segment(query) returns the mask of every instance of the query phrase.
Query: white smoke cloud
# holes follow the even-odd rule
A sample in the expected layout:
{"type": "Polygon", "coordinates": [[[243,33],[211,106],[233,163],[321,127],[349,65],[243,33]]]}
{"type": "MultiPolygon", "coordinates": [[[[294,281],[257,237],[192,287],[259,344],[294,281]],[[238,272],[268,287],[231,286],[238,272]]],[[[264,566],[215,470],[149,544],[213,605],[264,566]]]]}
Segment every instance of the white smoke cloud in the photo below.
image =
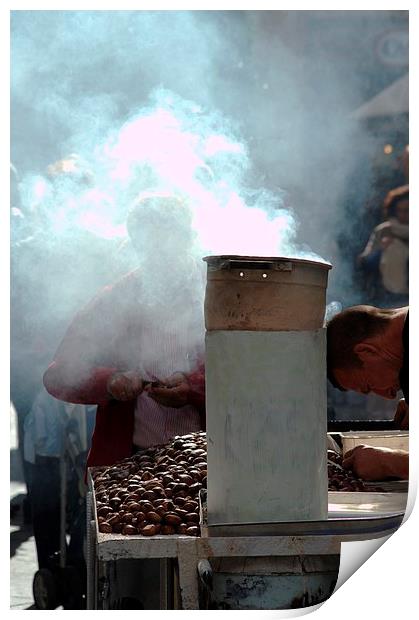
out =
{"type": "MultiPolygon", "coordinates": [[[[351,65],[333,41],[323,37],[314,13],[304,12],[309,27],[302,33],[297,11],[20,11],[12,13],[12,156],[20,174],[23,209],[40,235],[37,261],[27,255],[21,265],[17,254],[13,273],[38,289],[37,283],[48,284],[48,302],[33,319],[53,322],[56,315],[70,318],[78,304],[89,299],[98,288],[137,264],[126,238],[125,221],[130,206],[141,191],[164,190],[178,194],[189,207],[196,236],[191,251],[197,260],[204,254],[227,253],[313,257],[319,254],[336,265],[330,276],[335,295],[352,295],[351,264],[353,257],[338,247],[337,234],[350,225],[345,213],[348,180],[358,165],[358,152],[371,152],[375,143],[349,116],[360,101],[361,77],[349,71],[351,65]],[[74,153],[81,174],[46,174],[48,164],[74,153]],[[61,263],[68,271],[67,276],[56,277],[61,263]],[[69,269],[72,261],[84,267],[69,269]]],[[[352,45],[352,54],[362,56],[379,20],[382,27],[392,24],[397,12],[381,12],[377,19],[337,11],[334,19],[352,45]]],[[[367,193],[371,176],[367,167],[356,173],[357,200],[367,193]]]]}

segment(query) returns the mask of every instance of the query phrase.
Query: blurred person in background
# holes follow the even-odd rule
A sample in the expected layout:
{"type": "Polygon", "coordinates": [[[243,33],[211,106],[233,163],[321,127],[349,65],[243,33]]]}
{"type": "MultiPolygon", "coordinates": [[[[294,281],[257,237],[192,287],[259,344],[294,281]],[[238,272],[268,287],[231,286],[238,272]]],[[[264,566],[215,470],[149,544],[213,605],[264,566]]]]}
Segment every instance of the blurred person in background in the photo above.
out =
{"type": "MultiPolygon", "coordinates": [[[[63,200],[67,198],[77,205],[77,197],[92,186],[92,176],[86,165],[77,154],[72,154],[47,167],[43,185],[49,190],[39,196],[32,195],[33,204],[23,204],[18,172],[12,164],[10,168],[11,182],[11,309],[11,353],[10,382],[11,398],[17,414],[18,424],[18,443],[26,487],[30,487],[28,464],[23,457],[24,433],[24,424],[39,390],[43,385],[42,376],[72,315],[79,306],[87,301],[98,287],[106,283],[107,269],[110,262],[109,242],[73,225],[71,218],[63,206],[63,200]],[[60,209],[64,216],[63,223],[67,225],[66,231],[56,232],[50,224],[60,209]]],[[[29,524],[31,501],[26,497],[23,503],[25,522],[29,524]]]]}
{"type": "Polygon", "coordinates": [[[32,406],[37,390],[42,383],[42,367],[45,363],[45,344],[39,329],[34,325],[33,308],[27,300],[31,295],[33,283],[38,282],[38,272],[36,267],[39,263],[37,253],[33,255],[30,267],[25,265],[28,246],[26,241],[32,237],[34,229],[32,218],[28,212],[24,210],[21,197],[18,171],[12,163],[10,169],[10,238],[11,254],[10,273],[11,281],[10,302],[11,306],[10,321],[10,346],[11,350],[10,371],[10,398],[17,415],[18,446],[24,481],[27,488],[27,494],[23,501],[23,515],[25,524],[31,522],[30,473],[28,465],[24,458],[24,430],[25,420],[32,406]]]}
{"type": "Polygon", "coordinates": [[[64,573],[67,586],[63,590],[61,599],[51,602],[52,608],[61,602],[66,609],[78,609],[84,606],[83,597],[85,593],[84,578],[86,570],[83,547],[86,514],[83,479],[84,467],[96,408],[64,403],[52,397],[42,386],[35,398],[24,425],[24,457],[26,468],[30,472],[29,481],[29,495],[31,503],[32,521],[39,570],[43,572],[43,578],[52,581],[60,570],[61,580],[64,573]],[[62,540],[66,546],[62,550],[62,540]],[[66,555],[61,558],[61,551],[66,555]]]}
{"type": "Polygon", "coordinates": [[[30,472],[30,482],[29,486],[32,512],[32,522],[39,568],[49,568],[51,556],[60,550],[60,460],[64,447],[64,436],[67,418],[63,403],[51,397],[44,388],[39,391],[25,420],[24,429],[24,460],[27,468],[30,472]]]}
{"type": "Polygon", "coordinates": [[[389,192],[384,202],[385,221],[374,228],[365,248],[358,258],[358,264],[362,267],[366,274],[371,276],[376,282],[375,297],[386,305],[399,305],[408,303],[408,269],[409,247],[409,186],[403,186],[389,192]]]}

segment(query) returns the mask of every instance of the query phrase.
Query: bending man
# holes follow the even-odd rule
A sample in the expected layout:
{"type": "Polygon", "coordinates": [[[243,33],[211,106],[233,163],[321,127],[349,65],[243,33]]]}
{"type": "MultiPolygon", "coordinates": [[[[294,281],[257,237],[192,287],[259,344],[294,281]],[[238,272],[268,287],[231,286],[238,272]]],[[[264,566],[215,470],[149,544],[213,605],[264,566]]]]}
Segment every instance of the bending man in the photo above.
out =
{"type": "MultiPolygon", "coordinates": [[[[402,390],[404,398],[399,401],[394,420],[400,429],[407,429],[409,416],[409,338],[408,307],[389,309],[382,309],[371,306],[361,305],[348,308],[331,319],[327,326],[327,355],[328,377],[332,384],[341,390],[351,390],[365,394],[372,392],[387,399],[395,399],[398,391],[402,390]]],[[[400,450],[391,450],[360,446],[346,454],[344,466],[353,469],[356,474],[365,479],[376,480],[390,478],[408,478],[408,453],[400,450]]]]}

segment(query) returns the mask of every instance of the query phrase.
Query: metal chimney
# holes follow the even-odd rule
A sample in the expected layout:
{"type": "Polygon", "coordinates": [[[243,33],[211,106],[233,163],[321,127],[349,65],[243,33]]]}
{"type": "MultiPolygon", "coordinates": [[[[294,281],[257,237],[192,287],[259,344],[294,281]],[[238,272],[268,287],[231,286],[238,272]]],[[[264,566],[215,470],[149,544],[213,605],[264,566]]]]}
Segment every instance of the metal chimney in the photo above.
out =
{"type": "Polygon", "coordinates": [[[208,470],[208,525],[318,520],[327,519],[327,467],[326,338],[323,324],[328,273],[331,265],[319,262],[279,257],[212,256],[204,259],[207,263],[207,284],[205,301],[208,470]]]}

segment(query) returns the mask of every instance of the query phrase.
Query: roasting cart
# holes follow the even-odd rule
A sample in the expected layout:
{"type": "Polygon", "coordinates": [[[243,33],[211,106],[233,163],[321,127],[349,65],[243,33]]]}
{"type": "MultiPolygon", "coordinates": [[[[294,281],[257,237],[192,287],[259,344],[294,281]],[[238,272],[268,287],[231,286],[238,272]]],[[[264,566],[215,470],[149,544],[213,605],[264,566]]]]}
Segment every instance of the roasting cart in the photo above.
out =
{"type": "MultiPolygon", "coordinates": [[[[328,492],[326,365],[326,336],[323,324],[328,270],[331,265],[314,261],[280,257],[226,256],[207,257],[207,285],[205,302],[206,348],[206,400],[207,490],[201,488],[199,498],[200,536],[166,535],[143,536],[100,532],[97,517],[94,481],[96,471],[90,471],[87,505],[88,571],[87,605],[89,609],[111,609],[124,607],[120,586],[124,567],[130,562],[158,561],[159,580],[154,566],[154,579],[148,586],[157,590],[153,609],[285,609],[306,607],[322,603],[333,593],[338,577],[342,543],[383,538],[395,532],[402,522],[407,500],[407,487],[345,492],[328,492]]],[[[134,597],[145,609],[144,586],[139,572],[138,583],[134,582],[134,597]]]]}
{"type": "Polygon", "coordinates": [[[279,609],[303,607],[321,603],[331,595],[338,577],[341,542],[369,540],[388,536],[396,531],[402,522],[407,499],[407,492],[361,493],[329,492],[329,513],[327,521],[285,523],[209,526],[205,521],[205,493],[201,492],[201,536],[195,537],[177,535],[149,537],[99,533],[97,522],[93,481],[89,473],[89,488],[87,498],[87,609],[114,609],[121,606],[118,590],[118,562],[129,560],[158,560],[160,565],[160,579],[155,582],[160,609],[279,609]]]}

